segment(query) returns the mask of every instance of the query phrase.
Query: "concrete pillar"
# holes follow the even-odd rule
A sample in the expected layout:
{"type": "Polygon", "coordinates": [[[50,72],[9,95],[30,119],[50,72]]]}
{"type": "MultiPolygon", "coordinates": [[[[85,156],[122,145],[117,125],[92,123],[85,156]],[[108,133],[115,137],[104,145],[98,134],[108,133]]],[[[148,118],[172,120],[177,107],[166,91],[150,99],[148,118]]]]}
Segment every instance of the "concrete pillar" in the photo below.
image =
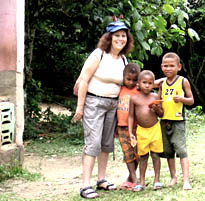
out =
{"type": "Polygon", "coordinates": [[[23,148],[23,141],[24,119],[24,97],[23,82],[24,54],[24,26],[25,4],[25,0],[1,0],[0,5],[0,101],[7,101],[13,103],[15,106],[15,118],[16,122],[15,131],[15,136],[14,143],[19,147],[23,148]]]}

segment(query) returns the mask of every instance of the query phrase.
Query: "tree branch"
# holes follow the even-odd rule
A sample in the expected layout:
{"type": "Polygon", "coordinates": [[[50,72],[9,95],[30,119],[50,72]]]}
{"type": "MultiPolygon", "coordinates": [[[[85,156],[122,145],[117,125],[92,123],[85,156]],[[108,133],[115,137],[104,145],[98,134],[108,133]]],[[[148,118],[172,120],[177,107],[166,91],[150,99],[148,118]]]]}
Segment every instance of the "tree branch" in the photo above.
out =
{"type": "Polygon", "coordinates": [[[204,58],[201,66],[200,67],[200,68],[196,77],[195,82],[197,84],[199,78],[203,69],[205,62],[205,58],[204,58]]]}

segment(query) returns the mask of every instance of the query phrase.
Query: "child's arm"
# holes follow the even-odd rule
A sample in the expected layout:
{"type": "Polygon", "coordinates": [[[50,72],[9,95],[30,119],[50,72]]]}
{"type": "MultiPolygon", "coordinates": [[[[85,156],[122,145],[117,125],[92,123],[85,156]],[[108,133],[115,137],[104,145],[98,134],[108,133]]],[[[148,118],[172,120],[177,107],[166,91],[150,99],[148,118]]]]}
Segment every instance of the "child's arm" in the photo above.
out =
{"type": "Polygon", "coordinates": [[[162,83],[166,78],[165,76],[164,78],[160,78],[154,81],[154,88],[159,88],[162,83]]]}
{"type": "Polygon", "coordinates": [[[162,107],[161,108],[161,103],[159,104],[153,104],[152,107],[153,111],[158,115],[156,116],[162,117],[164,115],[164,111],[162,107]]]}
{"type": "Polygon", "coordinates": [[[194,104],[194,100],[193,95],[191,89],[191,87],[188,80],[185,78],[184,79],[184,84],[185,96],[183,97],[178,95],[178,93],[176,90],[176,96],[174,96],[174,100],[176,103],[181,102],[186,105],[192,105],[194,104]]]}
{"type": "Polygon", "coordinates": [[[134,134],[133,133],[134,119],[134,113],[135,115],[134,108],[134,104],[132,99],[134,98],[132,96],[130,99],[129,111],[128,120],[128,130],[130,137],[131,141],[134,140],[136,140],[136,138],[134,134]]]}
{"type": "Polygon", "coordinates": [[[161,99],[161,87],[158,92],[159,93],[155,95],[154,93],[154,95],[156,99],[155,100],[154,102],[153,100],[153,104],[149,104],[152,106],[148,106],[154,111],[152,112],[155,112],[157,116],[162,117],[164,115],[164,111],[161,105],[162,100],[161,99]]]}

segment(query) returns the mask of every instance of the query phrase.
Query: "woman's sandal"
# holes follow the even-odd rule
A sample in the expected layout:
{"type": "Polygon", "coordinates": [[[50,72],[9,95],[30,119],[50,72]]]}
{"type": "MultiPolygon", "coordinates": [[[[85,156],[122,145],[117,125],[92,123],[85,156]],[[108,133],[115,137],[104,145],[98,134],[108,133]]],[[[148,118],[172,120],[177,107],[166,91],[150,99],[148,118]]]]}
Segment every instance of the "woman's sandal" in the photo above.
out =
{"type": "Polygon", "coordinates": [[[83,188],[80,189],[80,195],[82,198],[93,199],[99,197],[99,196],[94,189],[90,186],[83,188]]]}
{"type": "Polygon", "coordinates": [[[103,179],[97,182],[97,186],[96,189],[99,190],[107,190],[105,191],[113,190],[117,190],[117,187],[113,184],[108,182],[107,180],[103,179]],[[100,185],[104,183],[105,183],[106,183],[106,187],[100,185]]]}

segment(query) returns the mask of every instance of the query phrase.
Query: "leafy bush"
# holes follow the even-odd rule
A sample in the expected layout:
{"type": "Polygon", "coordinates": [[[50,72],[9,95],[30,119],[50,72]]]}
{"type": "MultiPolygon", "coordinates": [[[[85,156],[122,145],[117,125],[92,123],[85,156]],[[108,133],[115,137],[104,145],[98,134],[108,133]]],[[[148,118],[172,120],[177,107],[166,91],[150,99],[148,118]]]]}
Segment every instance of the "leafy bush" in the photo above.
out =
{"type": "MultiPolygon", "coordinates": [[[[78,135],[78,132],[83,133],[82,129],[78,129],[82,127],[80,122],[75,122],[72,120],[74,112],[76,108],[76,103],[74,99],[72,100],[66,100],[64,99],[60,100],[59,96],[57,101],[62,101],[61,105],[65,107],[71,112],[70,116],[62,114],[56,114],[51,111],[51,108],[47,108],[45,111],[41,111],[40,107],[39,109],[40,102],[38,106],[39,110],[33,110],[33,112],[29,113],[26,116],[25,122],[24,137],[25,140],[37,138],[39,134],[60,133],[65,133],[68,135],[78,135]]],[[[30,107],[29,109],[32,111],[30,107]]]]}
{"type": "Polygon", "coordinates": [[[186,110],[187,127],[186,130],[187,130],[187,134],[190,135],[196,135],[198,130],[205,124],[205,116],[202,110],[203,109],[202,106],[198,106],[190,110],[186,110]]]}

